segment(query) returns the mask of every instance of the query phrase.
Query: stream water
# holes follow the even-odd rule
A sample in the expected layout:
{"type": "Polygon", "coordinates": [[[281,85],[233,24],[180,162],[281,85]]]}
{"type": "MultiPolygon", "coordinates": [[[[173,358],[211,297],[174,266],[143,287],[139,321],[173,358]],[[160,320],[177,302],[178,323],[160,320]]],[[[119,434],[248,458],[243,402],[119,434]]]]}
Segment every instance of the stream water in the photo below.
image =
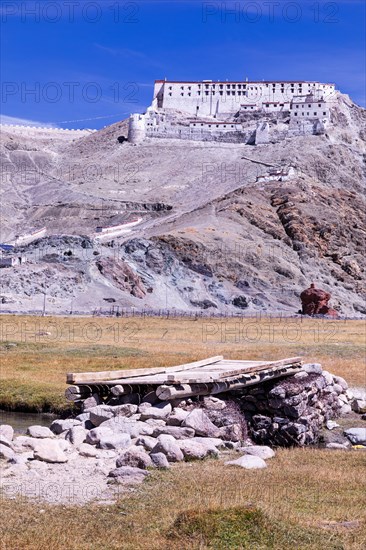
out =
{"type": "Polygon", "coordinates": [[[51,414],[33,413],[14,412],[4,411],[0,410],[0,424],[8,424],[12,426],[17,434],[24,434],[29,426],[34,425],[39,425],[49,427],[51,423],[57,416],[51,414]]]}

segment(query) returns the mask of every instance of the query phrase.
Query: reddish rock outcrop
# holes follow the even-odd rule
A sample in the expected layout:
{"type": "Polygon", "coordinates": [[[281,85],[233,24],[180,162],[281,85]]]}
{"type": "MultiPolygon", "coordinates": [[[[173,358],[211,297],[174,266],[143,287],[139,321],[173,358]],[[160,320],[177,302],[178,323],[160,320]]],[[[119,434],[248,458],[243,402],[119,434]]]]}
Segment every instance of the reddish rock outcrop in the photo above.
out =
{"type": "Polygon", "coordinates": [[[325,315],[333,317],[337,317],[338,315],[337,311],[329,307],[328,303],[331,297],[331,294],[323,290],[315,288],[314,282],[312,283],[309,288],[305,290],[300,294],[300,298],[302,303],[302,314],[307,315],[325,315]]]}

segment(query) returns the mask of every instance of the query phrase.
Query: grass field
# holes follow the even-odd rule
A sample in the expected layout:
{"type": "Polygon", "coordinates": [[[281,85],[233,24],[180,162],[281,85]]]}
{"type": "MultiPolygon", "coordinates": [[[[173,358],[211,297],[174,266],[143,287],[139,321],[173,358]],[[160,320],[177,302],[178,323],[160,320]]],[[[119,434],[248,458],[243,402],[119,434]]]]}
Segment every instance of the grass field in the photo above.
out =
{"type": "MultiPolygon", "coordinates": [[[[279,449],[266,470],[248,471],[224,466],[224,459],[174,465],[169,472],[153,472],[150,478],[114,506],[91,505],[80,507],[53,506],[21,500],[1,499],[0,547],[5,550],[40,550],[49,547],[62,550],[167,549],[171,550],[276,549],[345,549],[360,550],[366,547],[366,453],[362,451],[343,452],[309,449],[279,449]]],[[[1,376],[0,405],[15,409],[62,410],[66,405],[63,396],[66,372],[145,367],[177,364],[219,354],[236,359],[273,359],[301,355],[308,362],[320,362],[331,372],[342,376],[352,385],[366,387],[365,356],[365,325],[357,321],[279,320],[214,320],[43,318],[2,316],[1,323],[0,371],[1,376]]]]}
{"type": "Polygon", "coordinates": [[[266,319],[192,320],[148,318],[144,319],[78,318],[53,318],[1,316],[0,321],[0,408],[42,411],[59,411],[69,406],[64,399],[66,373],[88,371],[146,367],[168,366],[219,354],[232,359],[256,359],[269,360],[301,355],[306,362],[321,362],[330,372],[343,376],[351,385],[366,386],[365,341],[365,325],[363,321],[331,321],[304,319],[266,319]]]}

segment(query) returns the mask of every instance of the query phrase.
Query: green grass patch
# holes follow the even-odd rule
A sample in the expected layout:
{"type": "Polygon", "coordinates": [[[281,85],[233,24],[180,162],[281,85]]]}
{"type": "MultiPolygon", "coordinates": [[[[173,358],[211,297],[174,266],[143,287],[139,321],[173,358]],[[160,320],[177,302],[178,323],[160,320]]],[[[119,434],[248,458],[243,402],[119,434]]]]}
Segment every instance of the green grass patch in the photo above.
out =
{"type": "Polygon", "coordinates": [[[304,550],[324,547],[328,550],[341,550],[345,548],[336,535],[326,533],[312,529],[306,529],[289,523],[285,524],[269,519],[259,508],[239,506],[227,509],[214,509],[202,511],[191,510],[180,513],[168,534],[170,539],[180,539],[185,547],[188,542],[192,548],[204,548],[218,550],[251,550],[286,549],[291,550],[298,548],[304,550]]]}

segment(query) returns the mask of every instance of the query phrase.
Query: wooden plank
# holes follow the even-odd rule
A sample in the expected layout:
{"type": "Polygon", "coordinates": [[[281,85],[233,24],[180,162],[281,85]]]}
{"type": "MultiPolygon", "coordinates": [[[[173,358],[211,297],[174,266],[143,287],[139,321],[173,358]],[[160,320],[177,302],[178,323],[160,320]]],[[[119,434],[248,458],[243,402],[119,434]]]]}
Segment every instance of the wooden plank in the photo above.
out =
{"type": "Polygon", "coordinates": [[[183,371],[218,362],[223,359],[223,356],[215,356],[190,363],[169,367],[148,368],[138,369],[132,369],[109,371],[90,372],[78,373],[67,373],[67,384],[73,384],[99,382],[103,381],[103,383],[109,380],[121,380],[130,377],[130,378],[135,377],[149,376],[153,374],[161,374],[169,372],[183,371]]]}
{"type": "Polygon", "coordinates": [[[201,368],[199,373],[195,373],[194,371],[190,371],[181,374],[179,372],[167,377],[169,383],[178,383],[200,382],[204,383],[209,381],[211,377],[215,380],[220,380],[237,375],[240,375],[248,373],[254,373],[269,369],[276,370],[288,364],[290,365],[302,362],[300,357],[295,357],[278,361],[270,362],[260,362],[255,366],[249,366],[248,363],[239,367],[238,363],[235,368],[225,368],[222,370],[208,371],[201,368]],[[194,375],[198,375],[196,381],[194,375]],[[207,374],[207,379],[203,377],[207,374]]]}

